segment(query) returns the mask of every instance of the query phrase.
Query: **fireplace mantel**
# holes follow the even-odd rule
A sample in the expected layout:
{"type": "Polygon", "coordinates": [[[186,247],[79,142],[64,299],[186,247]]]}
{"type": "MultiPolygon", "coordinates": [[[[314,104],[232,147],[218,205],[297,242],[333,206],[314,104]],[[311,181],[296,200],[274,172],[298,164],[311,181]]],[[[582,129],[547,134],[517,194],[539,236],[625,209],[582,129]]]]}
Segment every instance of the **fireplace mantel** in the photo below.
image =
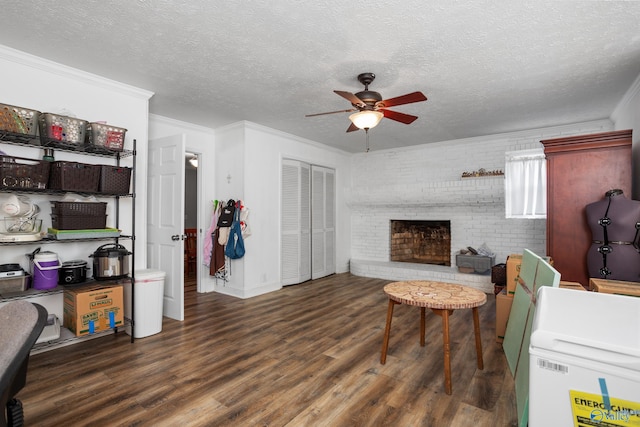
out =
{"type": "Polygon", "coordinates": [[[362,186],[356,186],[345,189],[345,199],[348,206],[357,207],[413,206],[417,207],[426,206],[461,206],[487,204],[503,203],[504,197],[504,176],[490,176],[488,177],[468,178],[452,181],[429,182],[405,185],[395,185],[368,187],[362,186]]]}

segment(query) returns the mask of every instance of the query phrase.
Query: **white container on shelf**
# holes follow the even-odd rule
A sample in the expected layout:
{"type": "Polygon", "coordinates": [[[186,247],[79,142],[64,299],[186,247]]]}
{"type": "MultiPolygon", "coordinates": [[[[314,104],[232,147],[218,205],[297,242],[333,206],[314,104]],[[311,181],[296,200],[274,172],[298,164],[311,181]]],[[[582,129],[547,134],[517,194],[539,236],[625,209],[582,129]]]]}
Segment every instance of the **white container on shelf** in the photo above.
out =
{"type": "Polygon", "coordinates": [[[601,422],[605,425],[640,425],[640,298],[593,292],[579,292],[569,289],[542,287],[538,294],[536,311],[532,326],[530,345],[529,427],[557,426],[590,425],[601,422]]]}

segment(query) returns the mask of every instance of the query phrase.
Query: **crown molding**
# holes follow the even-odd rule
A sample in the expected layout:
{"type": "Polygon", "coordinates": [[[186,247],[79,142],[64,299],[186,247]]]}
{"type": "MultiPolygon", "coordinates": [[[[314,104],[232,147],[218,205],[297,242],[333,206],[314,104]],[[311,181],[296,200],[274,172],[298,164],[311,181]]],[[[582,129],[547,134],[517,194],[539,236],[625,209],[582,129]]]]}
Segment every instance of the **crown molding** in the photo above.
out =
{"type": "Polygon", "coordinates": [[[0,59],[43,71],[63,77],[111,90],[127,95],[143,99],[148,101],[154,94],[154,92],[139,88],[74,68],[42,58],[2,45],[0,45],[0,59]]]}
{"type": "Polygon", "coordinates": [[[624,109],[625,111],[631,103],[636,99],[640,99],[640,74],[639,74],[613,111],[611,115],[611,119],[615,124],[619,119],[624,109]]]}
{"type": "Polygon", "coordinates": [[[183,128],[189,130],[196,132],[213,135],[215,134],[215,130],[211,128],[171,118],[151,113],[149,115],[150,124],[152,122],[160,124],[164,124],[170,126],[183,128]]]}

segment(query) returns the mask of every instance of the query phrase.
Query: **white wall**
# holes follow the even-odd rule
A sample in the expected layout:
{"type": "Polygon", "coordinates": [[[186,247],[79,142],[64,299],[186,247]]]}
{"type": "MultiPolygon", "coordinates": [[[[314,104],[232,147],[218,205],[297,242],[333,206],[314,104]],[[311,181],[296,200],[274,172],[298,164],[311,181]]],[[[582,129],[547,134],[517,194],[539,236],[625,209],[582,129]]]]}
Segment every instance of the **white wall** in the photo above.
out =
{"type": "Polygon", "coordinates": [[[351,221],[352,232],[351,247],[353,260],[389,261],[389,223],[390,219],[451,220],[452,244],[452,268],[455,268],[455,252],[468,246],[476,247],[486,243],[497,256],[495,262],[504,262],[510,253],[521,253],[524,247],[543,255],[546,248],[546,220],[504,219],[504,177],[461,178],[462,173],[480,169],[504,171],[504,152],[541,147],[540,140],[549,138],[606,131],[612,129],[612,123],[606,120],[567,126],[428,144],[414,147],[357,154],[352,157],[352,185],[347,200],[353,211],[351,221]]]}
{"type": "MultiPolygon", "coordinates": [[[[44,112],[59,113],[62,109],[90,122],[104,120],[111,124],[127,129],[125,147],[131,150],[134,138],[137,142],[137,177],[146,177],[146,167],[148,108],[148,101],[152,93],[29,55],[0,45],[0,90],[2,102],[44,112]]],[[[146,228],[140,226],[146,217],[146,201],[138,197],[136,204],[136,220],[138,239],[136,246],[136,264],[145,257],[146,228]]],[[[55,152],[56,160],[70,160],[88,163],[109,163],[110,159],[78,155],[71,153],[55,152]]],[[[3,149],[10,154],[20,154],[34,159],[42,156],[41,150],[33,148],[12,147],[3,149]]],[[[146,193],[146,179],[137,179],[136,195],[140,196],[146,193]]],[[[48,206],[44,206],[43,213],[39,218],[43,219],[43,227],[51,225],[48,206]]],[[[125,230],[130,230],[132,220],[126,215],[122,215],[120,225],[125,230]]],[[[74,252],[75,245],[66,245],[64,258],[83,254],[74,252]]],[[[132,158],[126,158],[121,163],[126,166],[131,166],[132,158]]],[[[127,205],[127,199],[122,199],[123,206],[127,205]]],[[[113,223],[110,215],[108,225],[113,223]]]]}
{"type": "MultiPolygon", "coordinates": [[[[231,199],[235,201],[240,200],[252,211],[248,220],[249,225],[255,220],[254,204],[253,200],[247,200],[246,195],[245,183],[248,181],[244,171],[252,166],[246,164],[247,160],[245,154],[247,144],[245,140],[245,126],[243,122],[239,122],[220,128],[216,129],[216,158],[215,165],[216,187],[216,198],[224,203],[231,199]]],[[[214,279],[216,291],[222,293],[239,297],[253,296],[246,293],[246,290],[250,286],[245,281],[245,270],[251,267],[253,263],[246,260],[256,258],[256,253],[259,249],[256,244],[256,239],[253,235],[245,241],[246,254],[243,258],[227,261],[228,271],[227,280],[214,279]]],[[[272,286],[256,294],[278,289],[280,286],[272,286]]]]}
{"type": "Polygon", "coordinates": [[[201,232],[198,241],[198,250],[199,262],[197,263],[198,289],[202,292],[211,292],[215,286],[213,279],[209,277],[208,269],[202,264],[202,253],[203,237],[210,226],[213,207],[211,201],[215,199],[215,186],[216,182],[215,171],[215,135],[213,130],[205,127],[194,125],[189,123],[151,114],[149,118],[149,143],[153,144],[154,140],[165,137],[177,135],[186,135],[186,151],[199,154],[198,181],[198,193],[197,198],[199,202],[198,211],[198,228],[201,232]]]}
{"type": "Polygon", "coordinates": [[[216,286],[217,291],[243,297],[248,297],[275,290],[280,288],[280,219],[281,163],[284,158],[296,159],[336,170],[336,202],[337,208],[336,241],[336,272],[345,272],[349,270],[350,246],[350,212],[345,202],[345,189],[349,186],[350,176],[349,153],[248,122],[241,122],[216,130],[217,163],[217,180],[220,197],[241,198],[250,211],[249,222],[253,234],[245,241],[246,254],[243,259],[231,262],[231,283],[216,286]],[[243,278],[238,282],[233,276],[241,274],[243,278]],[[232,180],[226,182],[230,174],[232,180]]]}
{"type": "MultiPolygon", "coordinates": [[[[45,112],[66,114],[70,112],[79,118],[89,121],[104,121],[127,130],[125,148],[132,149],[133,139],[137,139],[137,177],[146,177],[148,102],[152,92],[126,85],[26,54],[0,45],[0,102],[45,112]]],[[[142,268],[146,255],[146,228],[144,224],[146,217],[146,179],[137,179],[135,191],[138,197],[136,201],[136,263],[134,268],[142,268]]],[[[98,247],[98,243],[85,242],[76,244],[49,243],[42,249],[56,252],[63,262],[78,259],[91,260],[87,257],[98,247]]],[[[24,254],[33,250],[36,246],[2,246],[2,263],[20,263],[24,268],[28,267],[24,254]]],[[[55,151],[55,159],[101,164],[113,164],[111,159],[55,151]]],[[[31,158],[42,158],[42,149],[3,145],[1,149],[9,154],[31,158]]],[[[42,212],[38,217],[43,220],[43,227],[51,227],[49,201],[52,196],[30,196],[41,206],[42,212]]],[[[122,214],[119,224],[125,233],[131,230],[131,219],[129,215],[132,199],[121,198],[122,214]]],[[[59,298],[45,299],[55,301],[55,306],[50,305],[46,307],[62,319],[62,299],[60,293],[59,298]]],[[[113,209],[109,209],[107,225],[114,225],[113,209]]],[[[132,158],[126,158],[121,163],[126,166],[132,165],[132,158]]],[[[132,243],[123,241],[126,246],[132,243]]]]}
{"type": "MultiPolygon", "coordinates": [[[[243,259],[231,261],[231,276],[228,282],[212,279],[205,270],[200,272],[207,291],[212,290],[244,298],[280,289],[280,171],[282,158],[291,158],[336,169],[337,225],[337,272],[349,271],[350,259],[389,262],[389,219],[447,219],[452,221],[452,268],[455,269],[455,252],[462,247],[486,244],[497,254],[496,262],[504,261],[509,254],[521,252],[524,247],[544,255],[546,243],[545,220],[504,219],[504,184],[503,177],[461,178],[462,173],[481,169],[504,170],[504,152],[539,147],[541,139],[612,130],[613,124],[607,120],[572,125],[424,145],[394,150],[378,151],[353,155],[248,122],[240,122],[215,130],[215,172],[211,172],[203,186],[203,199],[242,199],[251,212],[249,219],[253,234],[245,241],[247,253],[243,259]]],[[[188,132],[189,124],[177,122],[161,131],[156,118],[152,117],[150,134],[155,137],[188,132]]],[[[201,152],[211,146],[211,136],[207,130],[199,133],[192,130],[188,141],[192,141],[190,151],[201,152]]],[[[208,208],[203,221],[209,221],[211,212],[208,208]]]]}
{"type": "Polygon", "coordinates": [[[633,155],[632,182],[632,197],[636,200],[640,200],[640,76],[639,74],[633,84],[627,92],[610,117],[614,121],[616,130],[634,129],[632,137],[633,145],[632,151],[633,155]]]}

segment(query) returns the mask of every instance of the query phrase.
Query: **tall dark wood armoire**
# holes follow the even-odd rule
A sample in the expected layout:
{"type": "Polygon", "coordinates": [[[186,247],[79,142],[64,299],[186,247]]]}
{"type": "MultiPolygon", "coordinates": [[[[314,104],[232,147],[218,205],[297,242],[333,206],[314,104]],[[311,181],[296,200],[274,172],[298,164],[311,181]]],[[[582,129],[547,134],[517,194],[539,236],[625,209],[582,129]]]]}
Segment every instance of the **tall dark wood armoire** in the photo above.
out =
{"type": "Polygon", "coordinates": [[[607,191],[613,189],[622,189],[627,197],[631,198],[632,168],[632,130],[618,131],[553,139],[541,140],[547,160],[547,206],[546,243],[547,255],[553,258],[554,266],[561,274],[561,280],[578,282],[586,287],[590,286],[587,264],[587,255],[591,242],[591,232],[586,220],[585,205],[602,199],[607,191]]]}

